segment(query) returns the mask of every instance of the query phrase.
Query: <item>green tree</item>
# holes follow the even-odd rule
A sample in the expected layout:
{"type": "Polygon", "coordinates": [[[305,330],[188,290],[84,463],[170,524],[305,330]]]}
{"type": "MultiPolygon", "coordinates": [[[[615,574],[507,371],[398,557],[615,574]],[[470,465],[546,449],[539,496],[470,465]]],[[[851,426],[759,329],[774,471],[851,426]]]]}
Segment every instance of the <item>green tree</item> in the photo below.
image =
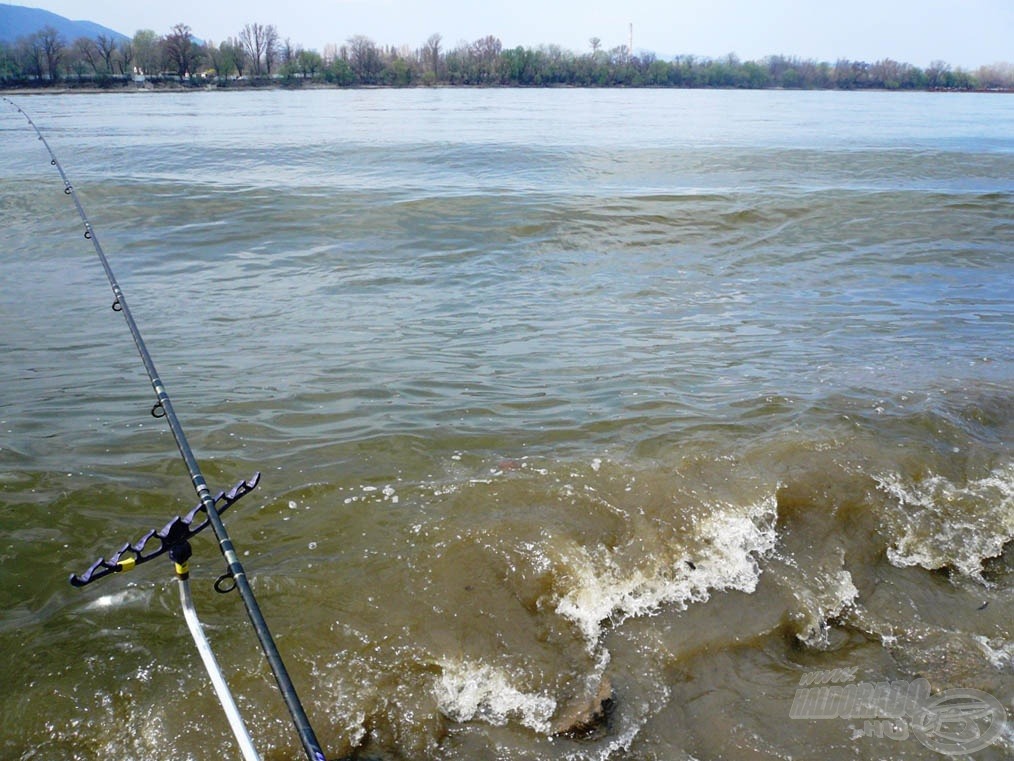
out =
{"type": "Polygon", "coordinates": [[[248,59],[245,48],[238,39],[230,37],[220,44],[220,50],[223,56],[223,66],[235,71],[238,77],[242,77],[248,66],[248,59]]]}
{"type": "Polygon", "coordinates": [[[967,90],[975,89],[978,85],[977,81],[970,72],[968,72],[959,67],[952,72],[950,78],[952,89],[967,90]]]}
{"type": "Polygon", "coordinates": [[[670,84],[669,80],[671,69],[670,65],[663,61],[656,59],[652,59],[647,65],[645,73],[645,85],[656,87],[664,87],[670,84]]]}
{"type": "Polygon", "coordinates": [[[356,78],[354,73],[346,57],[338,56],[331,63],[324,68],[324,78],[326,82],[335,84],[341,87],[347,87],[355,84],[356,78]]]}
{"type": "Polygon", "coordinates": [[[537,68],[538,56],[534,51],[519,46],[502,52],[502,77],[505,84],[528,86],[534,84],[539,73],[537,68]]]}
{"type": "Polygon", "coordinates": [[[761,65],[754,61],[748,61],[742,65],[744,86],[753,89],[759,89],[768,87],[770,80],[767,71],[761,65]]]}
{"type": "Polygon", "coordinates": [[[297,56],[296,62],[299,70],[304,78],[314,79],[323,68],[323,60],[320,54],[313,50],[300,50],[297,56]]]}
{"type": "Polygon", "coordinates": [[[795,89],[802,87],[803,80],[798,71],[793,67],[782,72],[781,83],[784,88],[795,89]]]}
{"type": "Polygon", "coordinates": [[[223,42],[216,46],[211,40],[204,45],[204,59],[215,73],[217,79],[225,80],[237,72],[235,51],[229,42],[223,42]]]}
{"type": "Polygon", "coordinates": [[[21,73],[13,47],[0,39],[0,81],[13,81],[21,78],[21,73]]]}
{"type": "Polygon", "coordinates": [[[398,87],[407,87],[413,84],[414,72],[406,59],[400,56],[394,56],[390,61],[385,68],[385,76],[386,84],[398,87]]]}
{"type": "Polygon", "coordinates": [[[138,30],[133,37],[133,46],[136,65],[141,74],[148,76],[155,76],[162,72],[163,66],[161,48],[158,37],[153,30],[138,30]]]}

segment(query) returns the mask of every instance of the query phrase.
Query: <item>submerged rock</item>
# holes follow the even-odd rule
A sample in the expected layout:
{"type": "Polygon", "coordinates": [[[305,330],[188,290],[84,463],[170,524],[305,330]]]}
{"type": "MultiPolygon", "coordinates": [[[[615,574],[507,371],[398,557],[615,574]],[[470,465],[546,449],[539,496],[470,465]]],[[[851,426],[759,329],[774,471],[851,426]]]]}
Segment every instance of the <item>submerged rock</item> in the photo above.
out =
{"type": "Polygon", "coordinates": [[[592,733],[603,724],[613,703],[613,691],[611,681],[607,676],[603,676],[595,693],[576,698],[569,703],[562,706],[553,722],[553,734],[561,735],[580,736],[592,733]]]}

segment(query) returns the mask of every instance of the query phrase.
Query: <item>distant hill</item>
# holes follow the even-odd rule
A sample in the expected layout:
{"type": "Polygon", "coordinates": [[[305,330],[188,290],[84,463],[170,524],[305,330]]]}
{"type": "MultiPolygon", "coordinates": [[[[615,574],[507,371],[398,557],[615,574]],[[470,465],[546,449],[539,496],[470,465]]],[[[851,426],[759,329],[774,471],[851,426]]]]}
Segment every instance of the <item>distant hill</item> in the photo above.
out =
{"type": "Polygon", "coordinates": [[[0,42],[13,43],[19,38],[28,36],[50,25],[70,43],[80,37],[94,38],[100,35],[111,36],[117,40],[126,39],[128,36],[93,22],[71,20],[45,10],[8,4],[0,4],[0,42]]]}

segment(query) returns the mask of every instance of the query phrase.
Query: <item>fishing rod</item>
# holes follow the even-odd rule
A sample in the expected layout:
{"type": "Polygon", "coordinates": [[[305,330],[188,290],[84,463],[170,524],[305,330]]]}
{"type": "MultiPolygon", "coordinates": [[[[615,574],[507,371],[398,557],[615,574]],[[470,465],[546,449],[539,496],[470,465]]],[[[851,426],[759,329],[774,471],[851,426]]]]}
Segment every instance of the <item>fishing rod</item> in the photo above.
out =
{"type": "MultiPolygon", "coordinates": [[[[71,575],[71,584],[82,586],[106,575],[130,569],[166,552],[174,562],[186,619],[196,642],[201,624],[190,625],[191,614],[197,622],[189,591],[187,562],[190,556],[189,538],[207,526],[211,526],[227,564],[227,571],[215,583],[216,590],[222,592],[238,590],[309,761],[327,761],[311,725],[258,604],[220,514],[227,507],[256,486],[259,475],[238,485],[228,494],[212,495],[153,361],[94,229],[71,182],[41,130],[24,110],[4,95],[3,99],[24,116],[46,148],[65,185],[64,192],[72,198],[84,225],[84,237],[91,241],[114,294],[113,310],[123,314],[157,399],[150,413],[157,418],[164,418],[169,426],[200,502],[187,516],[175,518],[159,532],[151,531],[134,544],[126,544],[109,560],[100,557],[83,575],[71,575]],[[157,542],[159,547],[150,551],[146,547],[157,542]],[[219,510],[215,503],[225,500],[225,505],[219,510]]],[[[231,699],[220,670],[205,657],[205,650],[211,656],[206,640],[196,643],[221,700],[223,686],[227,700],[222,700],[230,723],[239,718],[234,704],[226,705],[231,699]]],[[[247,734],[243,739],[238,726],[232,725],[245,758],[257,759],[247,734]]]]}

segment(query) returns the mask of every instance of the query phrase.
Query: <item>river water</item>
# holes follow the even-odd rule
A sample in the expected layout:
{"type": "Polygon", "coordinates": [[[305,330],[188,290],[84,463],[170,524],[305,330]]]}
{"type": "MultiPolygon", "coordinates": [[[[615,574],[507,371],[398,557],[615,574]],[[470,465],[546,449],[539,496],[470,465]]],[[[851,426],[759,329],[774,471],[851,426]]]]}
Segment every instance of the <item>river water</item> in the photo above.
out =
{"type": "MultiPolygon", "coordinates": [[[[42,128],[90,216],[213,488],[225,489],[261,470],[262,484],[224,516],[318,736],[330,756],[393,759],[809,759],[942,759],[941,746],[905,718],[798,715],[792,704],[805,684],[929,683],[935,696],[960,689],[993,696],[1014,719],[1014,390],[1014,99],[987,95],[798,92],[423,90],[11,96],[42,128]],[[572,726],[608,695],[605,716],[576,732],[572,726]]],[[[72,202],[26,120],[6,103],[0,114],[0,747],[2,759],[204,759],[239,756],[183,623],[170,563],[158,561],[75,590],[66,578],[193,506],[196,501],[166,425],[148,415],[152,391],[72,202]]],[[[237,596],[216,594],[211,583],[225,569],[212,536],[194,539],[193,592],[209,636],[265,759],[298,759],[302,754],[237,596]]],[[[975,759],[1009,758],[1014,734],[993,709],[994,740],[975,759]]]]}

